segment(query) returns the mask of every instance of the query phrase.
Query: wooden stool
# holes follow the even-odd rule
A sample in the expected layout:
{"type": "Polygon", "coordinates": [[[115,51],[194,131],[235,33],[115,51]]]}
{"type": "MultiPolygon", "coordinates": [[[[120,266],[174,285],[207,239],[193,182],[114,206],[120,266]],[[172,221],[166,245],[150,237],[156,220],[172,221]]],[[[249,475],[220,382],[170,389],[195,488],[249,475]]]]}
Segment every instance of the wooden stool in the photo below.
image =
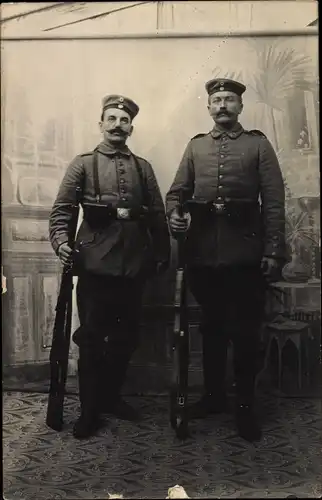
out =
{"type": "Polygon", "coordinates": [[[270,354],[272,341],[275,340],[277,344],[278,352],[278,386],[281,390],[282,378],[282,357],[283,349],[289,339],[297,349],[298,359],[298,386],[300,390],[302,386],[302,346],[304,350],[306,366],[307,369],[309,363],[308,344],[308,340],[311,334],[309,324],[304,322],[291,320],[282,316],[278,316],[274,321],[266,325],[266,335],[268,335],[265,359],[265,369],[267,368],[270,354]]]}

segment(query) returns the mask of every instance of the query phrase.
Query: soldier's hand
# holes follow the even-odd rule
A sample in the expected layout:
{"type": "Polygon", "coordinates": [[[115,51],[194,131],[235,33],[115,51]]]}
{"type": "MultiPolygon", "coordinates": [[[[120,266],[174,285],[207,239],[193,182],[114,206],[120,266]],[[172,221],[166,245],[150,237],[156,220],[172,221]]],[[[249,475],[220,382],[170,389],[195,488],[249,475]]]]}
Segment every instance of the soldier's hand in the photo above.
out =
{"type": "Polygon", "coordinates": [[[279,267],[278,262],[276,259],[268,257],[263,257],[261,263],[261,268],[263,273],[265,277],[273,279],[279,267]]]}
{"type": "Polygon", "coordinates": [[[60,245],[58,249],[58,256],[61,262],[64,266],[71,265],[72,263],[72,255],[73,251],[72,250],[67,243],[64,243],[60,245]]]}
{"type": "Polygon", "coordinates": [[[172,213],[169,219],[169,221],[170,229],[174,232],[185,232],[189,229],[191,221],[191,216],[189,212],[184,213],[183,217],[181,217],[178,213],[176,209],[172,212],[172,213]]]}
{"type": "Polygon", "coordinates": [[[164,273],[168,270],[169,266],[169,261],[160,261],[156,263],[156,274],[159,275],[163,274],[164,273]]]}

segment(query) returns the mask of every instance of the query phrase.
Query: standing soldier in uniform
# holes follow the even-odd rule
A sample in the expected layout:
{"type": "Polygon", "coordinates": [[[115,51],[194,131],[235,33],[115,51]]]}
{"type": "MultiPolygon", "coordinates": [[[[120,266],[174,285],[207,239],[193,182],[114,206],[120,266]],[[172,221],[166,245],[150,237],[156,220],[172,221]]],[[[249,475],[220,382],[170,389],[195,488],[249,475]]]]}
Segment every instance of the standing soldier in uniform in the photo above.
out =
{"type": "Polygon", "coordinates": [[[130,359],[138,344],[139,336],[140,307],[145,283],[148,277],[167,268],[170,252],[170,241],[164,205],[153,169],[147,161],[133,154],[126,145],[126,141],[133,131],[132,121],[139,111],[138,107],[131,99],[116,95],[104,97],[100,126],[103,140],[93,151],[76,156],[69,166],[63,179],[50,216],[50,239],[54,250],[64,265],[70,264],[73,260],[78,277],[77,298],[80,326],[73,335],[73,340],[79,347],[78,373],[81,414],[74,427],[75,438],[84,438],[93,434],[99,426],[99,413],[111,413],[123,419],[136,420],[138,416],[137,412],[121,398],[120,394],[130,359]],[[71,204],[75,202],[77,186],[82,188],[82,205],[84,217],[76,238],[74,253],[68,244],[68,226],[71,216],[71,204]]]}
{"type": "Polygon", "coordinates": [[[242,96],[247,87],[238,82],[226,79],[214,79],[205,84],[208,95],[208,110],[215,123],[214,127],[208,134],[198,134],[188,144],[172,185],[166,197],[166,209],[172,235],[187,231],[186,250],[190,288],[202,310],[203,319],[201,327],[203,346],[203,365],[205,394],[191,409],[191,417],[201,418],[209,414],[226,411],[225,379],[228,341],[233,341],[236,388],[236,422],[239,435],[250,441],[261,439],[261,429],[253,411],[255,378],[257,370],[258,334],[264,311],[265,299],[265,281],[276,279],[284,261],[285,202],[283,181],[278,161],[270,142],[263,133],[257,130],[245,131],[237,119],[243,108],[242,96]],[[184,194],[183,199],[192,201],[183,218],[177,212],[179,193],[184,194]]]}

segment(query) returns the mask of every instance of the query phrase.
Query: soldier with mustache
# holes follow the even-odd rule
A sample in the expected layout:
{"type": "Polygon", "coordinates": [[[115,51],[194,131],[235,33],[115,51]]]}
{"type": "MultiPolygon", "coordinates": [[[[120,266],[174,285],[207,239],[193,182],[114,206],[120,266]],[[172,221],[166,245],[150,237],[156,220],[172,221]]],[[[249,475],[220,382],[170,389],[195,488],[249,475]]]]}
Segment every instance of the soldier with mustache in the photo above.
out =
{"type": "Polygon", "coordinates": [[[190,410],[191,417],[199,418],[214,413],[224,412],[227,408],[226,381],[227,342],[232,341],[233,345],[236,388],[236,405],[235,412],[237,428],[240,436],[249,441],[259,440],[262,432],[254,410],[254,397],[255,379],[258,367],[258,349],[259,331],[264,312],[266,282],[276,280],[285,261],[285,201],[283,180],[277,157],[268,139],[260,130],[244,130],[238,119],[243,107],[242,96],[246,89],[242,83],[227,79],[214,79],[205,84],[208,95],[208,111],[215,123],[214,127],[208,134],[198,134],[188,144],[166,199],[166,209],[173,237],[186,233],[186,254],[190,288],[202,310],[202,322],[200,329],[202,334],[203,352],[204,396],[190,410]],[[183,200],[194,202],[186,205],[184,217],[180,217],[177,208],[183,193],[183,200]]]}
{"type": "Polygon", "coordinates": [[[132,100],[122,95],[109,95],[103,99],[101,119],[99,125],[104,140],[93,150],[77,156],[68,167],[50,215],[50,240],[54,250],[64,265],[74,263],[74,272],[78,275],[77,294],[77,304],[80,322],[80,326],[73,335],[73,340],[79,347],[78,373],[81,414],[74,426],[74,438],[85,438],[95,433],[101,423],[99,416],[103,413],[113,414],[122,419],[137,420],[139,415],[120,395],[130,360],[139,343],[140,311],[143,291],[148,277],[166,270],[170,254],[170,239],[163,201],[152,166],[144,159],[133,154],[125,143],[133,131],[133,120],[139,112],[139,106],[132,100]],[[76,187],[81,187],[84,218],[77,234],[73,253],[68,243],[69,222],[72,214],[71,206],[76,203],[76,187]]]}

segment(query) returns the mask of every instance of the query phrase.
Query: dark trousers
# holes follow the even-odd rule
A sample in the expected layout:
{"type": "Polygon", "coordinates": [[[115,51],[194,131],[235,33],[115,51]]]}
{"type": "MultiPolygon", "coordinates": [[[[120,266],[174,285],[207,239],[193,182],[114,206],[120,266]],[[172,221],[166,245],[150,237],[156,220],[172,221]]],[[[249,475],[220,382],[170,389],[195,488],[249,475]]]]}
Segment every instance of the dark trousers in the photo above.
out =
{"type": "Polygon", "coordinates": [[[233,360],[238,404],[252,404],[254,395],[254,389],[258,363],[259,333],[265,306],[265,292],[263,278],[260,268],[256,266],[241,267],[205,268],[206,267],[192,268],[188,271],[188,276],[190,288],[196,300],[200,304],[202,311],[202,323],[200,329],[202,334],[204,383],[206,393],[212,393],[219,396],[224,395],[227,359],[227,349],[229,341],[232,341],[234,355],[233,360]]]}
{"type": "Polygon", "coordinates": [[[142,296],[144,285],[141,279],[87,275],[79,276],[77,288],[77,303],[80,325],[73,335],[73,340],[79,347],[78,373],[79,379],[79,390],[82,413],[90,418],[99,413],[99,402],[108,398],[110,403],[117,399],[123,385],[130,360],[139,343],[139,328],[142,296]]]}

